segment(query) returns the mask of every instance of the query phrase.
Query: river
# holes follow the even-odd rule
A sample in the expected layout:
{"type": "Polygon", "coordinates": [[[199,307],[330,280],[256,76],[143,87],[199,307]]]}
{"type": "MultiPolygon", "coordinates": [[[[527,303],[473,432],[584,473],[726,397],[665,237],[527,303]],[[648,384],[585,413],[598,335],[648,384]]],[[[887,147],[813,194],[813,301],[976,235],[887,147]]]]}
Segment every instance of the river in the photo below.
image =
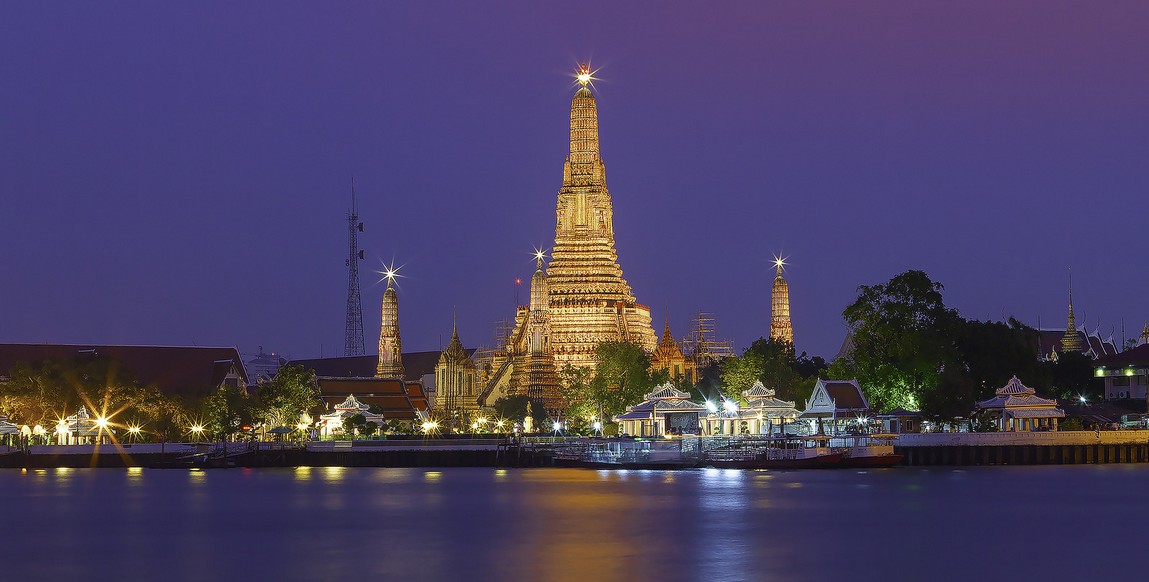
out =
{"type": "Polygon", "coordinates": [[[1142,578],[1146,567],[1140,560],[1149,514],[1143,495],[1149,485],[1149,466],[1142,465],[1058,466],[761,472],[713,469],[669,472],[562,469],[442,469],[326,468],[196,470],[114,469],[0,470],[0,571],[8,580],[719,580],[956,580],[1142,578]]]}

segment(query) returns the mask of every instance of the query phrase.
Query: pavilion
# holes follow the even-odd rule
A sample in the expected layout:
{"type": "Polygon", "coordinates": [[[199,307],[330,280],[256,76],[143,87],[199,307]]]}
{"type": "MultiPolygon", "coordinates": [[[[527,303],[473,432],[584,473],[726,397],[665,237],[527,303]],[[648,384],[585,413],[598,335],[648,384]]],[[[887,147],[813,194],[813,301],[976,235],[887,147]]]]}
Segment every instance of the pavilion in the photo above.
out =
{"type": "Polygon", "coordinates": [[[8,417],[4,415],[0,415],[0,442],[4,442],[8,446],[12,446],[15,436],[20,435],[20,427],[8,421],[8,417]]]}
{"type": "Polygon", "coordinates": [[[700,415],[706,411],[706,406],[690,401],[690,394],[676,389],[670,383],[666,383],[645,396],[645,400],[639,404],[627,407],[625,412],[614,417],[615,422],[619,423],[620,433],[638,436],[661,436],[673,430],[681,433],[694,434],[698,432],[700,415]]]}
{"type": "Polygon", "coordinates": [[[1005,386],[994,391],[996,397],[976,403],[977,409],[998,416],[998,430],[1005,432],[1040,430],[1058,430],[1058,419],[1065,417],[1065,411],[1056,407],[1056,400],[1043,398],[1036,396],[1035,390],[1025,385],[1014,375],[1005,386]]]}
{"type": "Polygon", "coordinates": [[[115,431],[101,419],[93,419],[83,404],[76,413],[59,421],[55,428],[55,434],[57,438],[57,444],[97,444],[101,442],[105,434],[111,436],[115,431]]]}
{"type": "Polygon", "coordinates": [[[348,395],[342,403],[334,406],[332,412],[321,415],[319,423],[321,436],[328,437],[345,434],[344,420],[358,414],[363,416],[366,423],[375,423],[381,430],[385,425],[384,415],[371,412],[368,405],[361,402],[353,395],[348,395]]]}
{"type": "Polygon", "coordinates": [[[775,426],[782,427],[785,422],[797,419],[799,415],[794,402],[781,400],[775,397],[775,390],[765,387],[761,381],[757,381],[750,389],[741,392],[742,399],[746,402],[745,406],[739,406],[737,402],[730,400],[726,401],[721,409],[714,405],[705,418],[705,434],[737,434],[770,435],[775,432],[775,426]]]}
{"type": "Polygon", "coordinates": [[[856,380],[824,380],[819,377],[800,417],[810,421],[812,432],[824,432],[828,423],[833,433],[841,429],[851,428],[851,422],[855,428],[870,415],[870,407],[868,401],[856,380]]]}

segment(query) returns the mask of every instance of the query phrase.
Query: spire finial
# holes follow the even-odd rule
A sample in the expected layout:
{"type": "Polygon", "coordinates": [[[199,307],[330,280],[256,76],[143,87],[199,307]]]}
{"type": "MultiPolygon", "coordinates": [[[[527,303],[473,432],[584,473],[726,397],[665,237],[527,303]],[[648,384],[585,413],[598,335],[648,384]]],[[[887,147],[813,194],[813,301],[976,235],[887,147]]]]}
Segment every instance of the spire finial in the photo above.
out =
{"type": "Polygon", "coordinates": [[[533,254],[536,260],[537,269],[542,269],[543,265],[543,262],[546,257],[546,250],[539,248],[535,248],[533,254]]]}
{"type": "Polygon", "coordinates": [[[590,67],[589,63],[580,63],[577,68],[577,71],[575,76],[580,86],[585,87],[594,80],[593,73],[590,67]]]}
{"type": "Polygon", "coordinates": [[[784,266],[786,265],[785,258],[780,255],[774,255],[774,260],[773,262],[779,276],[783,274],[784,266]]]}

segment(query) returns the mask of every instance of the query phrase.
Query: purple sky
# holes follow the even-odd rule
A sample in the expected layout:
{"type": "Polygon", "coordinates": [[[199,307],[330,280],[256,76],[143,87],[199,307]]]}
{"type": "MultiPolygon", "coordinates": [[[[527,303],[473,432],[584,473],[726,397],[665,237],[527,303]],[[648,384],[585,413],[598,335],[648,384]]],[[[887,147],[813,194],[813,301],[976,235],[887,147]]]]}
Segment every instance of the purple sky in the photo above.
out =
{"type": "MultiPolygon", "coordinates": [[[[638,3],[312,2],[2,3],[0,15],[0,341],[231,345],[253,352],[258,345],[296,357],[343,354],[345,219],[352,173],[358,185],[368,272],[385,261],[403,264],[399,316],[406,350],[437,349],[450,333],[452,305],[458,308],[461,338],[468,346],[489,342],[494,320],[513,315],[513,279],[533,271],[530,250],[553,241],[555,196],[561,183],[574,64],[590,58],[597,74],[602,146],[613,200],[619,261],[640,302],[651,306],[660,331],[666,305],[677,336],[699,308],[715,312],[720,333],[743,347],[768,331],[771,253],[787,254],[797,348],[832,357],[845,334],[841,314],[860,284],[876,284],[908,268],[921,268],[946,286],[946,301],[970,318],[1016,316],[1030,324],[1064,325],[1067,269],[1073,265],[1078,323],[1135,336],[1149,315],[1146,231],[1149,137],[1149,4],[1143,1],[1075,2],[726,2],[720,12],[695,1],[642,9],[638,3]]],[[[365,273],[363,299],[368,351],[373,353],[383,287],[365,273]]]]}

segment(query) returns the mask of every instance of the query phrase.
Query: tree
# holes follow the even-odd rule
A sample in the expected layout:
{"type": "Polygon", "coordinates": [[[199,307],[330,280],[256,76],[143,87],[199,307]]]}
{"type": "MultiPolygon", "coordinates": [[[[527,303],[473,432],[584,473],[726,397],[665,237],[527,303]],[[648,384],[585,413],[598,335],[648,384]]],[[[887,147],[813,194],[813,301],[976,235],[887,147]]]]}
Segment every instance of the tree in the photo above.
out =
{"type": "Polygon", "coordinates": [[[202,402],[201,409],[203,424],[208,433],[219,438],[228,439],[241,431],[244,426],[251,424],[251,404],[245,392],[238,388],[222,385],[202,402]]]}
{"type": "Polygon", "coordinates": [[[591,392],[591,369],[583,367],[577,367],[567,364],[559,372],[560,384],[563,400],[566,405],[564,414],[568,418],[586,418],[597,417],[599,412],[598,405],[591,392]]]}
{"type": "Polygon", "coordinates": [[[373,420],[364,424],[361,430],[363,435],[367,437],[371,437],[373,435],[377,432],[378,426],[373,420]]]}
{"type": "Polygon", "coordinates": [[[543,426],[547,419],[545,407],[540,399],[531,399],[525,395],[517,395],[498,398],[493,405],[497,415],[502,418],[515,422],[522,423],[527,415],[529,403],[532,414],[532,421],[535,427],[543,426]]]}
{"type": "Polygon", "coordinates": [[[1085,396],[1091,400],[1099,400],[1103,397],[1104,387],[1103,381],[1094,375],[1094,367],[1091,359],[1086,355],[1076,352],[1060,353],[1056,362],[1047,362],[1045,367],[1049,374],[1049,388],[1052,393],[1063,398],[1076,398],[1080,396],[1085,396]]]}
{"type": "Polygon", "coordinates": [[[843,311],[843,315],[851,331],[853,344],[847,367],[855,372],[873,407],[880,410],[888,410],[896,407],[917,408],[925,394],[937,388],[940,376],[947,365],[956,365],[958,359],[952,340],[953,330],[959,319],[955,311],[945,306],[942,297],[943,285],[933,281],[922,271],[910,270],[896,276],[884,284],[859,287],[859,297],[843,311]]]}
{"type": "Polygon", "coordinates": [[[297,365],[281,367],[273,379],[260,385],[257,391],[256,418],[272,427],[285,426],[294,426],[302,414],[309,412],[321,404],[313,371],[297,365]]]}
{"type": "Polygon", "coordinates": [[[342,424],[343,430],[345,434],[352,438],[356,433],[357,429],[361,429],[366,423],[366,418],[360,412],[343,419],[342,424]]]}
{"type": "Polygon", "coordinates": [[[640,346],[633,342],[610,341],[601,343],[594,347],[595,374],[590,383],[590,397],[602,406],[603,416],[609,418],[626,411],[626,407],[632,404],[638,404],[654,386],[654,379],[650,373],[650,358],[640,346]]]}
{"type": "Polygon", "coordinates": [[[758,380],[767,387],[775,390],[777,398],[796,401],[806,398],[811,391],[817,375],[827,367],[821,357],[809,359],[804,352],[801,356],[795,356],[792,344],[767,338],[758,338],[741,356],[727,358],[720,363],[724,396],[731,399],[741,399],[741,392],[750,388],[758,380]]]}

